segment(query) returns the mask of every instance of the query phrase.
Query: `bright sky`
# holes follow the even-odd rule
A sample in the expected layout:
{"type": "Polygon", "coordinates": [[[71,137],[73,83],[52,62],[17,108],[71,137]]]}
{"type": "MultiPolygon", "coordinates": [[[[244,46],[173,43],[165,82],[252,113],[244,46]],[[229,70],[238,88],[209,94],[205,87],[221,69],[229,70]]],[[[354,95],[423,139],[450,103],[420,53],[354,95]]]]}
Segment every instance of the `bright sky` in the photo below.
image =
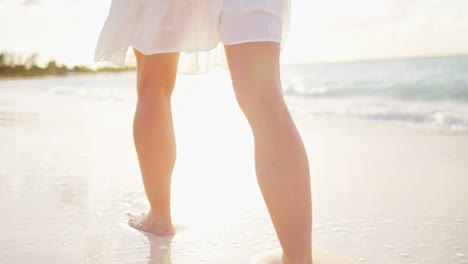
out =
{"type": "MultiPolygon", "coordinates": [[[[331,61],[396,57],[468,54],[468,16],[464,15],[468,7],[468,0],[328,0],[324,1],[312,0],[292,0],[292,11],[291,30],[283,55],[283,62],[331,61]]],[[[0,51],[8,51],[23,54],[38,52],[42,59],[54,58],[68,64],[91,64],[95,45],[99,32],[108,12],[111,0],[0,0],[0,51]]]]}

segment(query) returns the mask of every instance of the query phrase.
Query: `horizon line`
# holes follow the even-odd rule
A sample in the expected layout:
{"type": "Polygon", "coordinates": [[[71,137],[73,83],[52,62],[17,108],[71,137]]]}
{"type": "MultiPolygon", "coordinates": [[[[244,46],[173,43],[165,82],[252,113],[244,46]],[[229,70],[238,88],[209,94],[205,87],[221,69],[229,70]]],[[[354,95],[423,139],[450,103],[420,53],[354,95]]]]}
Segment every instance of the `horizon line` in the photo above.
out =
{"type": "Polygon", "coordinates": [[[293,65],[316,64],[328,64],[351,63],[358,63],[369,62],[388,61],[406,60],[421,59],[433,59],[442,58],[459,57],[463,57],[468,56],[468,53],[452,53],[448,54],[428,55],[403,56],[385,57],[364,58],[362,59],[354,59],[332,60],[318,60],[316,61],[312,60],[303,62],[290,62],[280,63],[283,65],[293,65]]]}

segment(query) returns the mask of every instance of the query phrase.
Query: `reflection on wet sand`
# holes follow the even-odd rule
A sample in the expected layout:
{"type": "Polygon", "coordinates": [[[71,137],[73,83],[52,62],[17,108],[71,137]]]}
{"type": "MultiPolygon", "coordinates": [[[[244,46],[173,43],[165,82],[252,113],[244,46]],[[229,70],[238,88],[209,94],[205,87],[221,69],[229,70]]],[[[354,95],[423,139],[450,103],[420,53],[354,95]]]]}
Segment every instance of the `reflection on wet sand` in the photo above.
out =
{"type": "Polygon", "coordinates": [[[38,119],[39,115],[38,113],[30,112],[1,112],[0,110],[0,127],[3,127],[14,126],[18,124],[30,122],[38,119]]]}
{"type": "Polygon", "coordinates": [[[173,236],[165,237],[157,236],[149,234],[143,232],[148,239],[150,244],[150,249],[149,264],[172,264],[171,251],[171,245],[173,236]]]}

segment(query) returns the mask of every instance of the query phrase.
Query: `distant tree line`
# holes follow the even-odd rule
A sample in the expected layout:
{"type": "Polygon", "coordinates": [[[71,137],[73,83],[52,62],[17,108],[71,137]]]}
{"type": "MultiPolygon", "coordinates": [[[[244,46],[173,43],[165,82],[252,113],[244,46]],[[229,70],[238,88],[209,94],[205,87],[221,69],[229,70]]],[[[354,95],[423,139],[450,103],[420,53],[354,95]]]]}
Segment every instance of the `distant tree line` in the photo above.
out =
{"type": "Polygon", "coordinates": [[[11,53],[0,53],[0,78],[15,77],[31,77],[35,76],[64,75],[82,73],[107,72],[117,72],[133,70],[136,68],[129,66],[123,68],[103,67],[96,69],[92,69],[88,67],[78,65],[71,67],[65,65],[59,64],[54,60],[49,61],[44,67],[38,66],[37,62],[38,54],[33,54],[26,57],[22,57],[11,53]]]}

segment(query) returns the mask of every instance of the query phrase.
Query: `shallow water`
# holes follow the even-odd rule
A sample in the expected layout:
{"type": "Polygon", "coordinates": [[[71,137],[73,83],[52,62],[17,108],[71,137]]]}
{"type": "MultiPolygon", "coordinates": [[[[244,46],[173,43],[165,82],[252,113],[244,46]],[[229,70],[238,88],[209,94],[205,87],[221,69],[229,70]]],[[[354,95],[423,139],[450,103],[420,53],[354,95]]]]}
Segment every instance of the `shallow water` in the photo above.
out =
{"type": "MultiPolygon", "coordinates": [[[[174,112],[178,149],[178,160],[174,173],[173,194],[174,222],[179,233],[172,239],[148,237],[127,226],[128,213],[143,213],[147,208],[132,142],[131,127],[135,99],[133,74],[86,75],[63,78],[0,81],[0,208],[3,223],[0,228],[0,263],[247,263],[255,256],[279,247],[255,181],[251,136],[246,122],[237,108],[224,71],[217,71],[205,76],[181,77],[174,95],[174,112]]],[[[468,211],[466,191],[468,187],[468,136],[462,133],[440,132],[409,128],[381,122],[309,115],[298,110],[304,102],[301,98],[288,97],[288,102],[304,138],[311,165],[314,207],[314,249],[350,257],[362,263],[468,263],[468,211]]]]}
{"type": "Polygon", "coordinates": [[[468,132],[468,56],[455,56],[451,57],[411,59],[372,61],[341,63],[289,65],[283,67],[283,84],[286,94],[309,99],[302,107],[302,111],[315,116],[341,116],[350,117],[372,121],[382,121],[420,127],[433,130],[446,130],[454,132],[468,132]]]}

